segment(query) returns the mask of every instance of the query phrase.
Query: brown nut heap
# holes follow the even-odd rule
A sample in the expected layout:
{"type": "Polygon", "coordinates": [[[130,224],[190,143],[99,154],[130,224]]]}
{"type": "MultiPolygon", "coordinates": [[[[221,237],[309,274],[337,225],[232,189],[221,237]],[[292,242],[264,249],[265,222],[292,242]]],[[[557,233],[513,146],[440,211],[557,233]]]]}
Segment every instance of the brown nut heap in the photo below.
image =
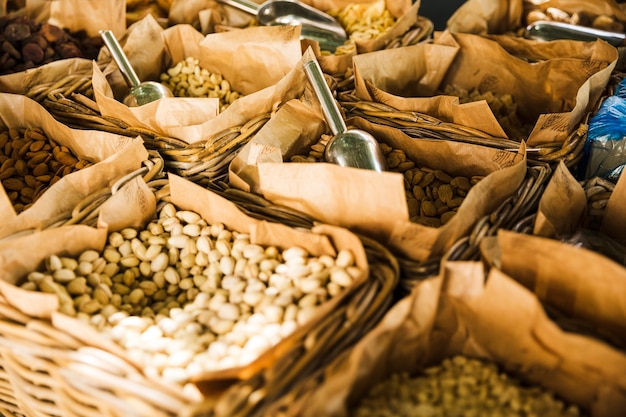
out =
{"type": "Polygon", "coordinates": [[[17,129],[13,128],[6,131],[0,132],[0,180],[15,210],[18,214],[29,207],[52,185],[66,175],[90,165],[88,161],[78,159],[67,147],[59,145],[47,137],[41,130],[32,128],[17,129]]]}
{"type": "Polygon", "coordinates": [[[84,31],[72,32],[48,23],[40,23],[23,16],[5,16],[0,18],[0,74],[5,74],[23,71],[27,69],[37,67],[59,59],[78,58],[95,59],[103,43],[100,37],[88,37],[84,31]]]}
{"type": "Polygon", "coordinates": [[[462,176],[452,176],[442,170],[416,166],[415,162],[408,158],[405,151],[400,149],[394,149],[386,144],[380,143],[385,158],[388,170],[392,172],[398,172],[404,174],[404,182],[410,221],[432,227],[439,227],[449,222],[458,210],[472,186],[481,180],[483,176],[474,176],[470,178],[462,176]]]}
{"type": "MultiPolygon", "coordinates": [[[[454,177],[441,170],[432,169],[428,167],[417,167],[414,161],[408,158],[405,151],[400,149],[395,149],[385,143],[379,143],[384,156],[388,171],[404,174],[404,182],[410,221],[432,227],[439,227],[447,223],[455,214],[472,186],[481,180],[483,176],[474,176],[470,178],[461,176],[454,177]]],[[[306,154],[296,154],[290,157],[288,161],[297,163],[316,162],[324,162],[324,149],[332,136],[322,135],[319,141],[311,146],[306,154]]]]}

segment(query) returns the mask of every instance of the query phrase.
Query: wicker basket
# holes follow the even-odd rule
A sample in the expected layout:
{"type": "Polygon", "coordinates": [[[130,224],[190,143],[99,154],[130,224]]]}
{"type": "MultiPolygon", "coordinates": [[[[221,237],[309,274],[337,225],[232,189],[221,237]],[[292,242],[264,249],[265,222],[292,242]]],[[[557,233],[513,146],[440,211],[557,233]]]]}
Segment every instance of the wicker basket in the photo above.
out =
{"type": "Polygon", "coordinates": [[[299,392],[294,389],[314,377],[325,366],[365,335],[382,317],[395,300],[395,289],[398,282],[400,272],[398,263],[392,254],[379,244],[369,238],[362,238],[366,249],[370,266],[370,279],[354,290],[350,296],[330,314],[322,320],[268,368],[229,388],[216,402],[212,401],[187,408],[182,415],[186,417],[214,417],[258,416],[277,415],[274,408],[278,404],[289,404],[291,398],[299,392]]]}
{"type": "Polygon", "coordinates": [[[37,101],[58,120],[73,128],[80,129],[99,130],[131,137],[141,136],[144,141],[146,148],[158,152],[164,162],[166,171],[172,172],[199,183],[205,184],[215,179],[222,179],[227,176],[229,163],[236,155],[239,149],[249,141],[264,125],[271,117],[270,113],[260,115],[241,126],[234,126],[216,134],[212,137],[190,144],[178,138],[164,136],[148,129],[130,126],[121,120],[115,118],[102,116],[93,97],[93,90],[90,77],[83,75],[69,75],[55,84],[38,85],[24,94],[37,101]]]}
{"type": "MultiPolygon", "coordinates": [[[[391,39],[384,49],[390,49],[414,45],[423,42],[428,42],[432,40],[432,36],[434,32],[434,24],[430,19],[418,15],[416,22],[401,36],[391,39]]],[[[344,74],[332,76],[334,82],[332,89],[340,93],[346,93],[351,92],[355,89],[354,82],[354,73],[353,68],[351,65],[344,74]]]]}
{"type": "MultiPolygon", "coordinates": [[[[449,122],[445,122],[427,114],[411,111],[401,111],[382,103],[372,102],[359,100],[349,93],[340,94],[341,104],[348,116],[360,117],[374,123],[393,127],[400,130],[411,137],[420,138],[451,140],[481,145],[505,150],[506,149],[515,150],[519,148],[519,142],[507,139],[494,137],[476,129],[449,122]]],[[[527,151],[528,160],[553,164],[563,161],[572,170],[582,158],[584,145],[587,133],[587,123],[591,113],[586,116],[577,129],[570,134],[567,140],[557,146],[553,144],[539,145],[527,151]]]]}
{"type": "MultiPolygon", "coordinates": [[[[189,413],[203,408],[205,404],[193,403],[181,387],[167,385],[149,378],[125,358],[124,350],[117,345],[97,346],[90,343],[89,335],[73,335],[57,329],[49,320],[33,318],[14,308],[8,300],[0,296],[0,411],[3,415],[46,416],[126,416],[130,415],[163,416],[181,415],[182,409],[189,413]]],[[[383,315],[394,300],[394,291],[399,278],[399,267],[395,258],[387,250],[371,240],[362,238],[371,271],[369,279],[350,289],[339,305],[317,323],[270,367],[254,377],[241,383],[245,388],[236,388],[221,400],[218,410],[230,407],[225,415],[249,415],[252,409],[266,405],[268,401],[288,391],[290,384],[303,378],[360,337],[383,315]],[[248,402],[249,398],[240,396],[240,389],[248,389],[251,385],[267,393],[263,398],[257,396],[254,404],[248,402]],[[231,396],[236,394],[239,402],[233,402],[231,396]],[[240,406],[244,411],[234,412],[240,406]]],[[[216,181],[209,184],[209,188],[233,202],[244,212],[256,218],[300,228],[310,228],[315,224],[314,220],[296,211],[275,205],[257,196],[231,188],[225,183],[216,181]]],[[[135,176],[141,175],[162,203],[170,201],[168,183],[163,177],[159,158],[155,157],[146,162],[146,166],[116,183],[111,189],[103,190],[101,198],[94,198],[92,204],[81,203],[72,216],[49,227],[73,224],[92,225],[100,206],[124,184],[135,176]]],[[[207,400],[212,409],[213,399],[207,400]]]]}

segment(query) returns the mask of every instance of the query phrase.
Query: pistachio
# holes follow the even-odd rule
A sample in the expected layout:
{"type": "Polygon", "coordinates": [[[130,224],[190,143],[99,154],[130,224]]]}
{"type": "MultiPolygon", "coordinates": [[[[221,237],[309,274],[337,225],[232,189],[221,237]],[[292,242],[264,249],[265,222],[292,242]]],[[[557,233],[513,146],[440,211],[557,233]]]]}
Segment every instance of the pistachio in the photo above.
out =
{"type": "Polygon", "coordinates": [[[276,247],[251,244],[247,234],[229,230],[221,224],[208,225],[197,213],[176,209],[172,204],[165,204],[156,217],[144,230],[127,229],[109,234],[108,244],[100,253],[91,249],[75,257],[52,256],[45,261],[45,271],[33,271],[22,285],[24,289],[42,291],[57,295],[61,302],[60,311],[87,322],[129,351],[129,355],[145,366],[145,372],[173,383],[184,383],[197,372],[244,365],[291,333],[296,325],[311,320],[320,304],[329,299],[331,293],[337,295],[357,277],[354,254],[347,250],[340,250],[336,257],[326,255],[314,257],[301,247],[295,246],[280,250],[276,247]],[[203,354],[220,351],[207,362],[203,354]]]}

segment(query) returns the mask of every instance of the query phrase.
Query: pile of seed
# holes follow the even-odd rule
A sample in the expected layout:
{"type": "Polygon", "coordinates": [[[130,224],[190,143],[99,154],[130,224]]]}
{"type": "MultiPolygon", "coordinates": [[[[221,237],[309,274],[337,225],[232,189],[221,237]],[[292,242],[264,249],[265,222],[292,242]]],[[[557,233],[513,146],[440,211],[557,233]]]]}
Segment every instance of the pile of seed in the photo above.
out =
{"type": "Polygon", "coordinates": [[[66,175],[91,165],[93,163],[83,160],[79,160],[69,148],[58,144],[53,140],[47,137],[41,129],[35,128],[12,128],[7,131],[0,132],[0,180],[15,210],[18,214],[29,207],[52,185],[66,175]]]}
{"type": "Polygon", "coordinates": [[[160,81],[165,85],[170,88],[174,95],[178,97],[200,97],[219,98],[219,109],[221,113],[223,111],[237,99],[242,96],[239,92],[232,90],[229,82],[220,74],[210,72],[206,69],[201,67],[197,58],[192,57],[189,57],[177,63],[160,75],[160,81]]]}
{"type": "Polygon", "coordinates": [[[461,356],[457,356],[443,361],[441,365],[425,369],[421,375],[412,377],[405,373],[393,374],[386,380],[376,384],[351,413],[351,417],[480,417],[574,417],[582,415],[576,406],[566,404],[551,393],[539,387],[529,387],[499,371],[497,365],[461,356]]]}
{"type": "Polygon", "coordinates": [[[88,36],[85,31],[71,32],[49,23],[40,23],[23,16],[8,15],[0,18],[0,74],[13,73],[40,66],[56,60],[71,58],[79,58],[96,59],[103,42],[99,36],[88,36]]]}
{"type": "Polygon", "coordinates": [[[425,166],[419,167],[407,157],[405,150],[391,148],[388,144],[380,143],[385,158],[388,171],[402,173],[404,177],[404,184],[410,221],[432,227],[440,227],[452,219],[461,205],[470,189],[484,177],[481,176],[466,177],[462,176],[453,176],[440,169],[433,169],[425,166]]]}
{"type": "Polygon", "coordinates": [[[318,306],[347,288],[359,273],[353,254],[350,250],[340,250],[335,258],[327,255],[315,257],[299,246],[284,248],[252,244],[247,234],[229,230],[221,224],[208,224],[195,212],[177,209],[173,204],[166,204],[144,230],[127,229],[109,234],[108,243],[102,252],[88,250],[76,257],[52,256],[46,260],[44,270],[30,273],[21,287],[25,289],[56,294],[60,301],[60,311],[87,322],[125,348],[131,357],[143,365],[146,374],[176,383],[185,383],[190,377],[206,372],[246,365],[313,317],[318,306]]]}

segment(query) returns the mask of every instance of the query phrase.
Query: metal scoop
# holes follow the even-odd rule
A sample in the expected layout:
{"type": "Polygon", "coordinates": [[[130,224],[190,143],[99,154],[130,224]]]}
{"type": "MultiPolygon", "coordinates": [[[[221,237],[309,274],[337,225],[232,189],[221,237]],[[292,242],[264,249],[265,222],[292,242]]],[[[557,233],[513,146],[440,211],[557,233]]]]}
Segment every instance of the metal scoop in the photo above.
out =
{"type": "Polygon", "coordinates": [[[123,103],[130,107],[136,107],[146,104],[164,97],[173,97],[171,90],[161,83],[151,81],[141,82],[111,30],[100,30],[99,32],[104,42],[118,66],[126,82],[130,88],[128,93],[124,98],[123,103]]]}
{"type": "Polygon", "coordinates": [[[311,60],[304,64],[305,71],[321,104],[325,118],[331,130],[334,135],[326,146],[324,155],[326,161],[342,166],[374,170],[380,172],[385,171],[385,159],[377,141],[370,133],[357,129],[348,130],[339,109],[325,80],[321,69],[317,60],[311,60]]]}
{"type": "Polygon", "coordinates": [[[319,42],[321,50],[335,52],[336,48],[345,43],[348,37],[342,26],[331,16],[313,7],[295,0],[268,0],[260,5],[248,0],[217,0],[220,2],[238,9],[251,15],[256,16],[258,24],[262,26],[291,25],[301,25],[301,38],[311,39],[319,42]]]}
{"type": "Polygon", "coordinates": [[[626,35],[622,33],[603,30],[565,23],[549,21],[537,21],[527,26],[524,34],[526,38],[536,40],[545,41],[549,41],[565,39],[584,41],[594,41],[599,38],[614,46],[623,46],[626,39],[626,35]]]}

